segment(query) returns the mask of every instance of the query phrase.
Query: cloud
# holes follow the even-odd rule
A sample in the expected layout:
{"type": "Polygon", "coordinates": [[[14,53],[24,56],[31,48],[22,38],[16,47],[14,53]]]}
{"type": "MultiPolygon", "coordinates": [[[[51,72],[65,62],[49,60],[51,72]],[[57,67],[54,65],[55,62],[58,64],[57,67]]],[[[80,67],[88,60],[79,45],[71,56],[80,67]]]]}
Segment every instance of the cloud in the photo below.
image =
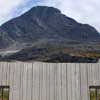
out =
{"type": "Polygon", "coordinates": [[[52,6],[57,8],[61,10],[62,12],[63,13],[67,15],[68,16],[73,18],[79,22],[83,23],[87,23],[95,27],[96,27],[96,29],[100,31],[100,26],[99,22],[100,24],[100,18],[99,20],[100,14],[99,12],[100,8],[100,0],[0,0],[0,24],[1,24],[10,19],[14,17],[18,16],[28,10],[33,6],[39,5],[43,5],[52,6]]]}
{"type": "Polygon", "coordinates": [[[31,6],[30,5],[33,5],[33,3],[31,4],[31,0],[0,0],[0,25],[9,20],[13,18],[18,16],[28,10],[31,6]],[[29,3],[29,6],[28,5],[29,3]]]}
{"type": "Polygon", "coordinates": [[[0,23],[2,23],[6,20],[9,19],[10,15],[10,13],[11,13],[14,8],[15,10],[15,7],[19,6],[22,2],[22,0],[0,0],[0,23]],[[9,16],[8,17],[8,15],[9,15],[9,16]]]}
{"type": "Polygon", "coordinates": [[[43,4],[45,5],[52,6],[59,8],[62,12],[63,13],[70,17],[71,17],[78,21],[78,22],[85,23],[89,24],[95,27],[96,27],[97,30],[100,31],[100,18],[99,20],[100,14],[99,12],[100,8],[100,0],[43,0],[43,4]]]}

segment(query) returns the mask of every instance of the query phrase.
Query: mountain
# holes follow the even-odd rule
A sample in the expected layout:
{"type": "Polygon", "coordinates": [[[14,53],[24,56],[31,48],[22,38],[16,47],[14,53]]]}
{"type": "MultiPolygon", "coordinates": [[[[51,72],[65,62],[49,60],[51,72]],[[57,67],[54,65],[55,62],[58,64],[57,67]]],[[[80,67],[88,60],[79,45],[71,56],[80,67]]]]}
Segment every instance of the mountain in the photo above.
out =
{"type": "MultiPolygon", "coordinates": [[[[45,58],[49,58],[49,60],[45,60],[45,61],[50,61],[54,55],[56,55],[56,58],[54,57],[55,60],[61,52],[62,52],[62,55],[61,58],[63,58],[63,55],[68,55],[68,57],[71,56],[72,58],[74,56],[76,57],[78,54],[80,58],[80,56],[83,57],[83,55],[85,55],[85,57],[90,57],[91,60],[91,56],[90,55],[93,55],[95,53],[96,57],[98,57],[98,54],[100,58],[100,55],[99,54],[100,52],[100,46],[99,46],[99,43],[100,43],[100,33],[93,27],[87,24],[82,24],[77,22],[77,21],[64,15],[64,14],[62,14],[60,10],[57,9],[52,7],[47,7],[47,6],[37,6],[37,7],[34,7],[24,14],[18,17],[13,19],[2,25],[0,28],[0,51],[1,51],[1,57],[3,56],[5,58],[5,54],[7,58],[13,58],[13,59],[16,58],[16,55],[18,58],[21,58],[22,57],[23,59],[26,58],[27,61],[29,58],[27,58],[29,54],[32,59],[36,57],[35,52],[38,52],[36,53],[38,56],[37,57],[38,59],[36,59],[37,61],[39,58],[41,58],[41,61],[44,61],[45,58]],[[10,51],[10,53],[7,53],[8,51],[10,51]],[[65,50],[66,52],[62,52],[63,51],[65,50]],[[80,54],[79,52],[83,52],[80,54]],[[42,58],[40,56],[44,56],[42,58]],[[87,53],[89,56],[86,55],[87,53]],[[23,54],[24,58],[22,57],[23,54]],[[70,52],[70,50],[72,51],[70,52]],[[91,52],[93,53],[91,54],[91,52]],[[6,55],[6,53],[8,54],[6,55]],[[25,53],[24,52],[25,51],[25,53]]],[[[94,57],[92,56],[94,58],[94,57]]]]}

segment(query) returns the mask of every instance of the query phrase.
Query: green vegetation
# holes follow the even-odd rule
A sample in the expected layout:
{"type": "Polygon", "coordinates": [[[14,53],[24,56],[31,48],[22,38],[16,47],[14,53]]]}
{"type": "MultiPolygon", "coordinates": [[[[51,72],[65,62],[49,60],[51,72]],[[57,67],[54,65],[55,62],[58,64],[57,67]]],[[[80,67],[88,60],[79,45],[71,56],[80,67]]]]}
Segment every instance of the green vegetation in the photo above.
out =
{"type": "Polygon", "coordinates": [[[90,91],[90,100],[96,100],[96,92],[94,91],[90,91]]]}
{"type": "Polygon", "coordinates": [[[9,100],[9,93],[8,89],[3,89],[3,93],[1,89],[0,91],[0,100],[2,100],[2,96],[3,98],[3,100],[9,100]]]}

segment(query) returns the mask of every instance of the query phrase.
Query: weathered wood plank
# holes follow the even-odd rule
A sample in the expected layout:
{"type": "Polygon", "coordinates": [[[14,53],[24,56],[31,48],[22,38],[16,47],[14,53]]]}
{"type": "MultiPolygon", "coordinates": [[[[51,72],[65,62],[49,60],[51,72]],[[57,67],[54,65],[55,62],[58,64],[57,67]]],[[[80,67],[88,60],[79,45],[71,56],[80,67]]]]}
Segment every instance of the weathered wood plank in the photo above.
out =
{"type": "Polygon", "coordinates": [[[57,97],[56,96],[57,100],[61,100],[62,98],[62,90],[61,92],[62,88],[62,84],[61,75],[62,67],[61,69],[61,64],[57,64],[57,69],[56,82],[56,89],[57,87],[56,91],[57,89],[56,93],[57,97]]]}
{"type": "Polygon", "coordinates": [[[67,64],[67,78],[68,88],[68,92],[67,90],[68,94],[68,100],[73,100],[72,97],[72,73],[71,66],[72,68],[71,64],[67,64]]]}
{"type": "Polygon", "coordinates": [[[21,62],[20,64],[20,68],[19,66],[20,72],[19,70],[20,75],[20,79],[19,77],[20,83],[19,96],[19,100],[23,100],[23,76],[24,66],[21,62]]]}
{"type": "Polygon", "coordinates": [[[50,100],[55,100],[55,69],[54,64],[50,64],[50,100]]]}
{"type": "Polygon", "coordinates": [[[23,100],[27,100],[27,67],[26,63],[24,63],[23,70],[23,86],[22,84],[23,88],[23,100]]]}
{"type": "MultiPolygon", "coordinates": [[[[39,90],[40,94],[39,92],[40,96],[39,100],[44,100],[42,99],[43,97],[42,98],[43,92],[43,65],[42,63],[40,67],[39,65],[39,74],[40,72],[39,77],[39,81],[40,79],[39,84],[39,88],[40,88],[39,90]]],[[[33,99],[32,98],[32,100],[33,100],[33,99]]]]}
{"type": "Polygon", "coordinates": [[[67,96],[67,79],[66,81],[67,77],[67,73],[66,70],[67,72],[66,68],[66,64],[62,64],[62,66],[59,66],[63,69],[61,70],[62,72],[62,99],[60,100],[66,100],[67,96]]]}
{"type": "Polygon", "coordinates": [[[46,64],[46,100],[50,100],[50,65],[48,64],[46,64]]]}
{"type": "Polygon", "coordinates": [[[83,99],[88,100],[88,72],[87,74],[88,70],[87,67],[89,67],[85,64],[80,64],[80,77],[81,83],[80,81],[81,87],[80,86],[81,90],[81,100],[85,100],[83,99]]]}
{"type": "MultiPolygon", "coordinates": [[[[10,100],[14,100],[14,91],[13,93],[14,87],[14,76],[15,66],[14,68],[15,64],[14,63],[10,63],[10,98],[9,96],[10,100]]],[[[2,85],[3,85],[3,84],[2,83],[2,85]]]]}
{"type": "Polygon", "coordinates": [[[3,76],[2,71],[3,66],[2,68],[2,63],[0,63],[0,85],[2,85],[2,77],[3,79],[2,74],[3,76]]]}
{"type": "Polygon", "coordinates": [[[32,84],[32,64],[30,63],[28,64],[27,65],[27,97],[26,95],[27,100],[31,100],[32,98],[31,94],[32,90],[31,92],[32,84]]]}
{"type": "Polygon", "coordinates": [[[72,63],[74,64],[68,63],[69,64],[53,63],[46,63],[34,62],[30,63],[26,62],[13,62],[9,63],[5,62],[0,62],[0,85],[10,85],[10,100],[89,100],[89,86],[94,85],[100,85],[100,64],[82,64],[77,63],[79,64],[72,63]]]}

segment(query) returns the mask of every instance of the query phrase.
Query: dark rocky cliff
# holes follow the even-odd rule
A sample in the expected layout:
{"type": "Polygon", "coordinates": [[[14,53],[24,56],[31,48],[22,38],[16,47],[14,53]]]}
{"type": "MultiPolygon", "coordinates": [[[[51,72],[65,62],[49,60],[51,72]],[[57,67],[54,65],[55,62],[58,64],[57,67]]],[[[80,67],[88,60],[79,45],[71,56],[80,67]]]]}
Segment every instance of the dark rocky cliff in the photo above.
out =
{"type": "MultiPolygon", "coordinates": [[[[31,52],[28,51],[30,50],[25,50],[27,51],[27,55],[25,56],[24,53],[21,53],[27,58],[28,60],[28,56],[29,55],[32,55],[33,59],[34,50],[32,49],[38,49],[45,48],[47,49],[50,48],[49,50],[49,53],[47,57],[51,57],[51,60],[56,51],[56,56],[61,54],[59,53],[62,52],[67,48],[69,50],[63,53],[64,54],[68,54],[70,57],[71,55],[75,56],[77,55],[73,53],[75,53],[78,51],[85,53],[85,56],[87,52],[91,53],[90,52],[99,54],[100,49],[99,45],[100,41],[100,36],[99,32],[95,31],[97,30],[91,26],[87,24],[82,24],[77,22],[73,19],[68,17],[61,13],[58,9],[52,7],[40,6],[36,6],[38,7],[34,7],[30,10],[24,14],[19,17],[13,19],[4,24],[0,27],[0,48],[1,52],[3,50],[7,51],[8,50],[19,50],[18,54],[21,54],[19,53],[24,51],[23,50],[31,47],[31,52]],[[71,50],[70,49],[70,48],[74,48],[72,52],[67,52],[71,50]],[[50,51],[53,47],[56,50],[52,50],[50,51]]],[[[80,54],[78,55],[84,57],[82,56],[84,55],[80,54]]],[[[20,58],[23,55],[19,55],[20,58]]],[[[44,50],[43,52],[48,53],[44,50]]],[[[43,53],[42,56],[44,56],[43,53]]],[[[54,56],[53,60],[55,58],[54,56]]],[[[39,56],[39,51],[38,54],[39,56]]]]}

